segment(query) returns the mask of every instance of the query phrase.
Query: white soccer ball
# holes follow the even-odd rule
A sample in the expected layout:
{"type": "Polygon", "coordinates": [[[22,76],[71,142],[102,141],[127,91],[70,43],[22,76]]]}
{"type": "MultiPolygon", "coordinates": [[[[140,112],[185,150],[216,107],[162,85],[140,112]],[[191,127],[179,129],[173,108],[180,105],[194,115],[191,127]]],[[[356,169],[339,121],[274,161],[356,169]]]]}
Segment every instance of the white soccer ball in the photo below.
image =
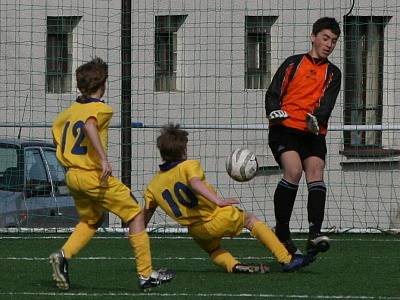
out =
{"type": "Polygon", "coordinates": [[[239,148],[234,150],[226,160],[226,168],[227,172],[231,178],[237,181],[242,182],[248,181],[255,177],[256,173],[258,169],[258,163],[256,157],[254,153],[247,149],[239,148]]]}

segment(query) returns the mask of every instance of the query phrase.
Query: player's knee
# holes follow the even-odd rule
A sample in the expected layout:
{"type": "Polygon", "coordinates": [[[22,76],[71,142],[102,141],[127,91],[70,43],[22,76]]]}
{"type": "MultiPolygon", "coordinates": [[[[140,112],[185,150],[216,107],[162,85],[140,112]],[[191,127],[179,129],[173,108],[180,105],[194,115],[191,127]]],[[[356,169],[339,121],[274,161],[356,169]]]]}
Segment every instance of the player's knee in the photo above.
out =
{"type": "Polygon", "coordinates": [[[103,214],[97,221],[96,223],[92,225],[93,230],[94,229],[98,229],[100,226],[101,228],[101,226],[106,218],[105,214],[103,214]]]}
{"type": "Polygon", "coordinates": [[[302,174],[303,170],[302,168],[294,167],[296,168],[286,169],[285,168],[284,177],[285,179],[291,183],[296,184],[300,181],[302,174]]]}
{"type": "Polygon", "coordinates": [[[101,227],[105,219],[105,214],[104,214],[94,223],[88,223],[86,222],[90,228],[97,230],[97,229],[101,227]]]}
{"type": "Polygon", "coordinates": [[[258,218],[252,213],[246,212],[245,215],[244,225],[246,229],[252,230],[252,229],[254,225],[258,220],[258,218]]]}

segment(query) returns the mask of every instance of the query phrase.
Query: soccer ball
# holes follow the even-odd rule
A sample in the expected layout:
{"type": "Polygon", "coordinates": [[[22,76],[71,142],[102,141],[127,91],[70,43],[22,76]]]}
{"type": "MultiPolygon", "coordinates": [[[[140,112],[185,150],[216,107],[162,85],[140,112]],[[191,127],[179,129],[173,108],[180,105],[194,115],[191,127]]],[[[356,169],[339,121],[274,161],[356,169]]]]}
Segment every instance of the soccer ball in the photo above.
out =
{"type": "Polygon", "coordinates": [[[226,170],[230,177],[235,180],[241,182],[248,181],[255,177],[256,173],[258,169],[258,163],[256,157],[254,153],[247,149],[239,148],[234,150],[226,160],[226,170]]]}

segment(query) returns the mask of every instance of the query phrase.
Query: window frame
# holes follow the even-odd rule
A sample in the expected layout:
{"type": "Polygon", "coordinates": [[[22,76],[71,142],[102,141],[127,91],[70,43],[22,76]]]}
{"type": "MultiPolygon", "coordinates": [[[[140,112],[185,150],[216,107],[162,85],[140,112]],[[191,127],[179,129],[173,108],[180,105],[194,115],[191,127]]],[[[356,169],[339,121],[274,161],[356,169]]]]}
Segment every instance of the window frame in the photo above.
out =
{"type": "Polygon", "coordinates": [[[271,28],[278,18],[277,16],[245,16],[245,62],[244,85],[245,89],[267,89],[271,80],[271,28]],[[253,45],[260,50],[257,50],[252,51],[253,45]],[[254,62],[256,63],[249,63],[254,62]]]}
{"type": "Polygon", "coordinates": [[[178,70],[179,58],[180,55],[178,42],[182,42],[178,36],[178,32],[182,27],[188,15],[160,15],[155,17],[155,29],[154,52],[154,89],[158,92],[162,92],[177,91],[181,89],[181,85],[179,85],[178,78],[182,77],[178,70]]]}
{"type": "MultiPolygon", "coordinates": [[[[384,57],[384,33],[385,27],[392,17],[388,16],[345,16],[344,19],[345,44],[344,48],[345,66],[345,75],[344,104],[343,113],[345,125],[382,125],[383,101],[383,79],[384,57]],[[379,38],[377,47],[378,57],[371,57],[371,52],[375,51],[369,48],[377,38],[373,34],[370,26],[375,26],[376,34],[379,38]],[[373,99],[367,85],[377,85],[376,98],[373,99]],[[368,65],[376,59],[378,66],[372,66],[373,71],[369,71],[368,65]],[[368,117],[371,111],[376,111],[372,118],[368,117]],[[359,75],[359,68],[361,68],[361,76],[359,75]],[[355,31],[358,35],[353,35],[355,31]],[[368,118],[374,123],[369,122],[368,118]]],[[[343,131],[344,145],[344,149],[341,153],[350,157],[354,157],[358,155],[365,157],[376,157],[389,156],[393,155],[393,151],[387,149],[383,149],[382,140],[382,131],[377,131],[356,130],[358,131],[343,131]]]]}
{"type": "Polygon", "coordinates": [[[45,80],[46,84],[46,93],[53,94],[60,94],[67,93],[72,91],[72,71],[73,49],[73,31],[81,19],[81,16],[47,16],[47,23],[46,48],[46,76],[45,80]]]}

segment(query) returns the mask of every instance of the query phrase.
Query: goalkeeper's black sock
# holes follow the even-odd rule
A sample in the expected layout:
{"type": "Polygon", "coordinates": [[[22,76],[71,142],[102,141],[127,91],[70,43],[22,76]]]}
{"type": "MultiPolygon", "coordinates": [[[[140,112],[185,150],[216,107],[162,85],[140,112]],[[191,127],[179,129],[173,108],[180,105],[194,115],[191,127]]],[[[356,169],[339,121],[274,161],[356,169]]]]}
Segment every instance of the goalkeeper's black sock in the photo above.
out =
{"type": "Polygon", "coordinates": [[[287,241],[290,237],[290,232],[289,225],[292,212],[298,188],[298,184],[290,183],[286,179],[282,178],[277,187],[275,191],[274,198],[274,209],[276,221],[276,227],[275,232],[278,237],[282,242],[287,241]]]}
{"type": "Polygon", "coordinates": [[[307,183],[308,189],[308,203],[307,207],[308,213],[309,231],[310,237],[320,233],[321,228],[324,217],[324,213],[326,198],[326,187],[323,181],[315,181],[307,183]]]}

